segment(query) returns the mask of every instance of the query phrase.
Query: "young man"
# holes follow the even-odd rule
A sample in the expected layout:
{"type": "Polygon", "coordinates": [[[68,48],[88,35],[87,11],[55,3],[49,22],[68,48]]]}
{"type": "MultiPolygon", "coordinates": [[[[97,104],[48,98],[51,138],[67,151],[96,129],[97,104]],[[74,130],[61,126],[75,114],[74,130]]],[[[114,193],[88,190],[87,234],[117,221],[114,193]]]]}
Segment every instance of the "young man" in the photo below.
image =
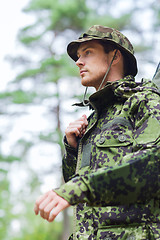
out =
{"type": "Polygon", "coordinates": [[[137,64],[133,52],[133,47],[127,38],[117,30],[97,25],[92,27],[77,40],[70,43],[67,48],[69,56],[74,60],[79,68],[82,85],[87,87],[91,86],[95,88],[96,92],[89,97],[89,100],[84,100],[82,105],[89,105],[94,111],[88,118],[84,115],[79,119],[69,125],[65,132],[64,145],[65,143],[66,153],[63,159],[63,170],[64,178],[66,183],[58,189],[49,191],[37,200],[34,209],[36,214],[40,213],[41,217],[52,222],[59,212],[71,205],[75,205],[75,217],[74,232],[70,239],[87,239],[91,240],[102,239],[125,239],[129,240],[152,239],[160,239],[160,212],[159,205],[160,201],[159,180],[160,154],[160,94],[154,84],[150,81],[144,81],[141,83],[135,83],[134,77],[137,73],[137,64]]]}

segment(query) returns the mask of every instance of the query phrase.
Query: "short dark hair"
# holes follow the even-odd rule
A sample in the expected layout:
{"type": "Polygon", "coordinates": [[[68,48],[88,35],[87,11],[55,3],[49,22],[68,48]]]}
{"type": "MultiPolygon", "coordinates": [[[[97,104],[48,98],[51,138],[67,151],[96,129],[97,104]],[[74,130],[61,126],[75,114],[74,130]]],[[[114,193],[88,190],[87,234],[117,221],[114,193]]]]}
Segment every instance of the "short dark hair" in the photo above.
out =
{"type": "Polygon", "coordinates": [[[129,68],[126,56],[125,55],[121,49],[117,47],[118,46],[113,43],[109,43],[105,41],[101,40],[98,40],[98,43],[102,45],[104,49],[104,52],[108,54],[109,52],[114,50],[117,49],[120,51],[123,57],[123,67],[124,77],[130,74],[129,72],[129,68]]]}

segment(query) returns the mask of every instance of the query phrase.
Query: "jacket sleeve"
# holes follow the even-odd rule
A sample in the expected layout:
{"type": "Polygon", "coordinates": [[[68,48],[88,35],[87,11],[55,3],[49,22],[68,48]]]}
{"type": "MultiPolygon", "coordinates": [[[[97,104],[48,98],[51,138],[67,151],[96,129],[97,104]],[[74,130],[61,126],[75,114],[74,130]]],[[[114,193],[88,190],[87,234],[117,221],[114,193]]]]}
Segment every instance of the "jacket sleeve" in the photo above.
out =
{"type": "Polygon", "coordinates": [[[65,153],[62,160],[62,168],[64,180],[66,182],[70,180],[68,179],[71,179],[75,173],[77,160],[77,149],[75,149],[68,144],[65,136],[64,139],[65,153]]]}
{"type": "MultiPolygon", "coordinates": [[[[145,100],[138,103],[139,107],[132,106],[136,109],[135,122],[135,132],[134,136],[135,142],[135,152],[129,154],[123,157],[123,163],[119,165],[107,168],[103,168],[81,175],[77,176],[65,184],[55,191],[72,205],[82,202],[87,202],[90,206],[124,205],[136,203],[144,203],[149,201],[150,199],[155,198],[160,199],[159,177],[160,173],[160,115],[159,96],[158,100],[153,98],[147,101],[145,100]]],[[[131,105],[130,109],[132,109],[131,105]]]]}
{"type": "Polygon", "coordinates": [[[65,199],[72,205],[82,202],[86,202],[90,205],[95,206],[118,205],[123,205],[135,203],[143,203],[148,201],[153,198],[160,198],[159,185],[160,156],[160,146],[156,146],[146,150],[136,152],[136,153],[128,155],[127,156],[128,161],[121,165],[110,168],[103,168],[89,174],[84,175],[75,177],[67,183],[61,186],[59,189],[55,190],[57,193],[59,195],[65,199]]]}

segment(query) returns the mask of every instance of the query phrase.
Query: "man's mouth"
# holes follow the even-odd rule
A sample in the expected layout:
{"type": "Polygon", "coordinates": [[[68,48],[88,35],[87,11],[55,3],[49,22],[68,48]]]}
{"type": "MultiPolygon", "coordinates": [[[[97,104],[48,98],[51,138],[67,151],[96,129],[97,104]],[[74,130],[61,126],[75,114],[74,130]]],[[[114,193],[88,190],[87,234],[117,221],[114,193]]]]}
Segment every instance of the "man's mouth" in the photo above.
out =
{"type": "Polygon", "coordinates": [[[86,72],[88,71],[86,70],[80,70],[80,74],[81,76],[86,72]]]}

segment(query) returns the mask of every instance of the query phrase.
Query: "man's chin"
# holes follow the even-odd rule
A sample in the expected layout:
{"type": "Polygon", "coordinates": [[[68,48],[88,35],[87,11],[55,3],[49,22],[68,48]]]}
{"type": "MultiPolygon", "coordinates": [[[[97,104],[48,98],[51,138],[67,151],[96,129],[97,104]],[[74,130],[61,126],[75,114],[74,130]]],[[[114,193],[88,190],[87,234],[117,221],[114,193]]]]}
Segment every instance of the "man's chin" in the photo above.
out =
{"type": "Polygon", "coordinates": [[[86,87],[92,87],[92,84],[88,81],[84,79],[81,79],[81,84],[86,87]]]}

